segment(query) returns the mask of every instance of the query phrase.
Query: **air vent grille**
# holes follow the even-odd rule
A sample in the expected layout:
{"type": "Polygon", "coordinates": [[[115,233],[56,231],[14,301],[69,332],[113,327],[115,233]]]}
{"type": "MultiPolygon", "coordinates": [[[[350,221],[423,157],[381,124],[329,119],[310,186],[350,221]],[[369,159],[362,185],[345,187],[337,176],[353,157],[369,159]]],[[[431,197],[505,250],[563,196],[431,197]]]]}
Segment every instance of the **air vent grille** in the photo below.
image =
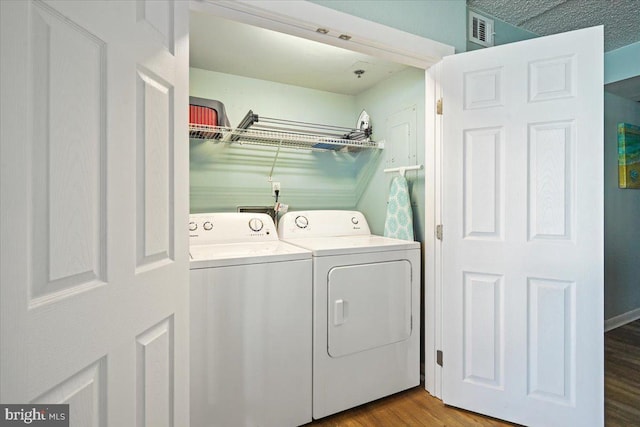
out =
{"type": "Polygon", "coordinates": [[[494,21],[476,13],[469,11],[469,26],[468,31],[469,37],[469,41],[488,47],[494,45],[493,35],[494,21]]]}

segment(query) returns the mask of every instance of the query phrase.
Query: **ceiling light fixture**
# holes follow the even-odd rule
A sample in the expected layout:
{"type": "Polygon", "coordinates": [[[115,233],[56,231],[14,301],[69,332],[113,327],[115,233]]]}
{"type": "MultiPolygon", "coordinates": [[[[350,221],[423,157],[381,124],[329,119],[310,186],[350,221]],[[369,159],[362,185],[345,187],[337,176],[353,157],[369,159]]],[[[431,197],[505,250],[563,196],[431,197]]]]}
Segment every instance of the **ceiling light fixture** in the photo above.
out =
{"type": "Polygon", "coordinates": [[[361,69],[359,69],[354,71],[354,74],[356,74],[357,78],[361,78],[362,76],[365,72],[365,70],[361,69]]]}
{"type": "Polygon", "coordinates": [[[350,36],[346,34],[342,34],[338,37],[341,39],[347,41],[351,39],[351,36],[350,36]]]}
{"type": "Polygon", "coordinates": [[[325,28],[317,28],[316,32],[320,33],[321,34],[328,34],[329,32],[329,30],[325,28]]]}

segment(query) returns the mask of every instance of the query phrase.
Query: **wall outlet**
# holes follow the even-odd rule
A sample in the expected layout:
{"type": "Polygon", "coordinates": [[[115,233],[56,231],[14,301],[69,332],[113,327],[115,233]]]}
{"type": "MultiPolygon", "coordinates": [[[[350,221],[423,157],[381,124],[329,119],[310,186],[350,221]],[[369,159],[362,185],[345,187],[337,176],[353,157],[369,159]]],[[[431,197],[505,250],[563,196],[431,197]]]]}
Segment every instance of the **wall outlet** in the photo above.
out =
{"type": "Polygon", "coordinates": [[[272,182],[272,195],[274,196],[276,195],[276,191],[280,191],[281,188],[280,183],[281,182],[272,182]]]}

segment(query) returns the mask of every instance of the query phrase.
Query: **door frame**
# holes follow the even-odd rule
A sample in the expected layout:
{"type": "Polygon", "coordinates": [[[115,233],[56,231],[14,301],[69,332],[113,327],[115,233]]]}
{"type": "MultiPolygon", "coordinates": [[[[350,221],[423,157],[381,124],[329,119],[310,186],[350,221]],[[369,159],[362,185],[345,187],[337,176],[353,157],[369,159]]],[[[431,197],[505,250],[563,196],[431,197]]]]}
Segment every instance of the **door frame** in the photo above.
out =
{"type": "Polygon", "coordinates": [[[436,99],[440,98],[440,79],[438,62],[444,57],[455,53],[454,48],[448,45],[305,1],[295,2],[279,0],[270,1],[258,0],[222,0],[211,2],[191,0],[190,10],[210,14],[227,19],[299,37],[420,68],[425,69],[425,217],[425,235],[423,245],[422,271],[424,319],[422,330],[424,340],[425,388],[432,396],[441,397],[441,368],[436,362],[436,351],[441,343],[442,329],[441,314],[442,310],[441,289],[441,248],[435,235],[436,226],[441,216],[441,173],[440,158],[442,139],[442,118],[436,115],[436,99]],[[318,33],[317,28],[329,30],[326,34],[318,33]],[[349,40],[339,39],[344,34],[351,36],[349,40]]]}

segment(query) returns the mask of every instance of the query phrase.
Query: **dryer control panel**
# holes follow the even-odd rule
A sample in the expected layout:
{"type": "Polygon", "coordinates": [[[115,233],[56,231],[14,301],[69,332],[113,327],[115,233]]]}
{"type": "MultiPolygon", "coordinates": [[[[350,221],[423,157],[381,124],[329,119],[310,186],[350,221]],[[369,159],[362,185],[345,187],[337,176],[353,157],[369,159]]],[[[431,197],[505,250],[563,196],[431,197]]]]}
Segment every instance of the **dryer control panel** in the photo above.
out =
{"type": "Polygon", "coordinates": [[[268,214],[252,213],[204,213],[190,215],[189,229],[190,241],[190,245],[250,242],[271,241],[278,240],[276,228],[272,219],[268,214]]]}
{"type": "Polygon", "coordinates": [[[361,212],[357,211],[335,210],[311,210],[309,211],[291,211],[282,216],[278,225],[278,235],[282,239],[344,236],[370,235],[371,233],[367,220],[361,212]]]}

